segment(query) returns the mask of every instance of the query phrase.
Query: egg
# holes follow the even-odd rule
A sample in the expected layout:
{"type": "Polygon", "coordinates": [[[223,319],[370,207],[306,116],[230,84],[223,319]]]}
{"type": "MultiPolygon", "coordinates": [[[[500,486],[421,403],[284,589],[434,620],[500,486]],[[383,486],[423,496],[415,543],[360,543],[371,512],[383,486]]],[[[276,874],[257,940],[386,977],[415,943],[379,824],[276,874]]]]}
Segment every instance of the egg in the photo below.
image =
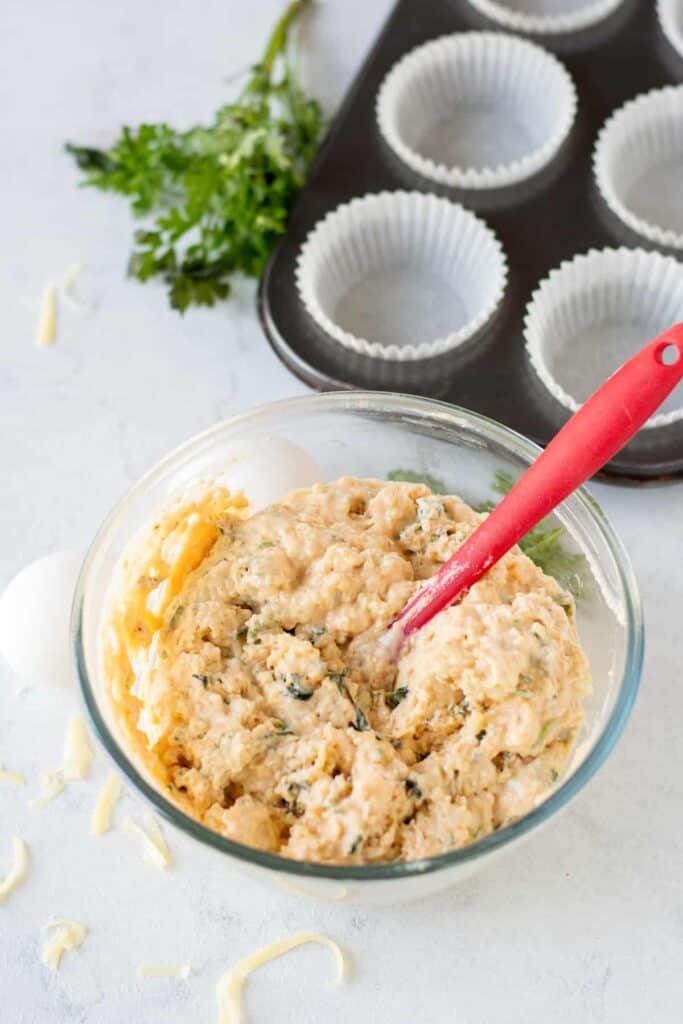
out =
{"type": "Polygon", "coordinates": [[[231,445],[226,449],[226,467],[217,480],[233,492],[242,490],[249,502],[249,512],[254,513],[281,499],[294,490],[310,486],[324,479],[321,467],[304,449],[286,439],[275,436],[268,436],[231,445]]]}
{"type": "Polygon", "coordinates": [[[71,551],[59,551],[34,561],[19,572],[7,585],[0,597],[0,653],[16,673],[29,685],[44,686],[68,686],[73,679],[69,624],[72,600],[83,556],[71,551]]]}
{"type": "MultiPolygon", "coordinates": [[[[0,653],[18,675],[31,685],[69,685],[73,679],[69,624],[72,600],[82,559],[78,553],[64,551],[53,553],[26,566],[9,583],[0,597],[0,653]]],[[[292,491],[324,481],[321,467],[303,448],[281,437],[265,436],[257,439],[232,444],[225,449],[225,468],[216,482],[222,483],[233,492],[243,491],[248,500],[250,513],[256,512],[279,500],[292,491]]]]}

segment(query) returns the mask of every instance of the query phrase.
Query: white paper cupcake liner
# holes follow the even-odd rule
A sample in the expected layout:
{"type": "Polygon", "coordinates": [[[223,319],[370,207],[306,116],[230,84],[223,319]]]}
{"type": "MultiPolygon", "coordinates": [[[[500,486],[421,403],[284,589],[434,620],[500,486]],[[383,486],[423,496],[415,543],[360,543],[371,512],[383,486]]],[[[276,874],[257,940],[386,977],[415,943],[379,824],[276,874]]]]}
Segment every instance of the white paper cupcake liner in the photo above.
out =
{"type": "Polygon", "coordinates": [[[683,86],[670,86],[641,95],[628,102],[616,111],[605,124],[598,135],[593,159],[596,184],[605,202],[615,215],[634,232],[660,246],[683,250],[683,86]]]}
{"type": "Polygon", "coordinates": [[[449,186],[476,189],[488,189],[514,185],[532,176],[551,161],[570,131],[576,112],[576,90],[563,64],[536,44],[501,33],[469,32],[439,38],[410,51],[391,70],[380,87],[377,103],[377,122],[384,140],[404,163],[422,176],[449,186]]]}
{"type": "Polygon", "coordinates": [[[679,55],[683,58],[683,0],[657,0],[657,13],[661,29],[666,38],[679,55]]]}
{"type": "Polygon", "coordinates": [[[437,356],[464,344],[491,318],[503,297],[507,276],[506,259],[498,239],[484,222],[461,206],[441,197],[414,192],[387,192],[359,197],[329,213],[310,233],[297,259],[296,280],[300,298],[311,317],[333,339],[358,354],[389,360],[405,361],[437,356]]]}
{"type": "MultiPolygon", "coordinates": [[[[639,249],[618,248],[593,251],[563,263],[541,282],[527,306],[524,327],[526,346],[532,366],[551,395],[573,413],[621,365],[654,337],[683,319],[683,265],[672,257],[639,249]]],[[[647,421],[646,428],[665,426],[683,419],[683,384],[678,386],[665,402],[661,411],[647,421]]]]}
{"type": "Polygon", "coordinates": [[[508,29],[531,34],[562,34],[575,32],[593,25],[604,19],[622,4],[624,0],[469,0],[470,5],[482,14],[508,29]]]}

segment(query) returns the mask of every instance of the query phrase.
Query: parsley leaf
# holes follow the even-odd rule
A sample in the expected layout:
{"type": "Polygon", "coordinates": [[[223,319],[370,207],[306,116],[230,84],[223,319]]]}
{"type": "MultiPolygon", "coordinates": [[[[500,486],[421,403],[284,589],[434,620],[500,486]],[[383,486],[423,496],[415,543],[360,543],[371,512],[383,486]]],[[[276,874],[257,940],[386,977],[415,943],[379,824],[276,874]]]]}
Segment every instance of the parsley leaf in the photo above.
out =
{"type": "Polygon", "coordinates": [[[407,778],[404,783],[406,789],[409,795],[418,801],[423,799],[423,793],[418,783],[414,780],[410,778],[407,778]]]}
{"type": "Polygon", "coordinates": [[[291,673],[290,677],[290,681],[286,688],[288,694],[298,701],[307,701],[312,698],[314,691],[305,687],[303,676],[298,673],[291,673]]]}
{"type": "Polygon", "coordinates": [[[348,673],[348,667],[341,672],[328,672],[328,676],[332,681],[336,683],[340,695],[349,701],[352,706],[355,713],[355,720],[348,723],[350,727],[357,731],[365,731],[370,729],[370,725],[363,711],[358,706],[348,689],[345,680],[348,673]]]}
{"type": "Polygon", "coordinates": [[[445,482],[427,473],[420,473],[407,469],[398,468],[387,473],[387,480],[394,482],[398,482],[421,483],[428,487],[434,494],[448,494],[445,482]]]}
{"type": "MultiPolygon", "coordinates": [[[[547,575],[553,577],[578,600],[587,593],[586,559],[582,554],[568,552],[562,547],[561,539],[564,533],[564,527],[552,525],[547,518],[524,536],[519,543],[521,550],[547,575]]],[[[516,481],[508,474],[502,471],[496,471],[491,487],[495,493],[505,496],[511,489],[516,481]]],[[[497,503],[488,501],[477,506],[478,512],[490,512],[497,503]]]]}
{"type": "Polygon", "coordinates": [[[124,127],[115,143],[106,151],[68,143],[66,149],[86,176],[83,184],[128,197],[134,216],[146,219],[144,227],[134,233],[135,245],[128,264],[128,273],[142,282],[158,277],[166,283],[171,306],[183,313],[191,304],[211,306],[229,294],[231,277],[238,272],[258,277],[275,242],[284,232],[295,195],[302,186],[318,144],[323,124],[322,112],[317,102],[304,96],[287,56],[288,29],[311,0],[293,0],[278,21],[259,64],[251,70],[249,80],[237,100],[220,108],[211,124],[178,131],[166,123],[124,127]]]}
{"type": "Polygon", "coordinates": [[[400,687],[395,690],[385,694],[384,699],[387,706],[391,709],[395,709],[408,694],[408,687],[400,687]]]}

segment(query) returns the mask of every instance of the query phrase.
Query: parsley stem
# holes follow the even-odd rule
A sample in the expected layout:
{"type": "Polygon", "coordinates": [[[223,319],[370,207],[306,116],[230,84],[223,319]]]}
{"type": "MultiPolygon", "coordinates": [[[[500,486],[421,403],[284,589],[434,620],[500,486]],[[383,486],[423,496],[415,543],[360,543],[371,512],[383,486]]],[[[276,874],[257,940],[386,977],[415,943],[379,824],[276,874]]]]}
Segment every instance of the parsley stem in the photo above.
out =
{"type": "Polygon", "coordinates": [[[276,59],[285,49],[291,24],[296,20],[302,9],[310,4],[311,0],[292,0],[276,24],[267,44],[260,66],[265,78],[269,80],[276,59]]]}

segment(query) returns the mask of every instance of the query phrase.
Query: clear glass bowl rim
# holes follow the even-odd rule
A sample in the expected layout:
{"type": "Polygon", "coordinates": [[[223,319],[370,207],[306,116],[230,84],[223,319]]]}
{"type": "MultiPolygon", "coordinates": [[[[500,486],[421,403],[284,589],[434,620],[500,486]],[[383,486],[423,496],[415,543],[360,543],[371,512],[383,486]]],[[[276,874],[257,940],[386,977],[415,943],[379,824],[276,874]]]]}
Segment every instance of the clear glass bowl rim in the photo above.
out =
{"type": "Polygon", "coordinates": [[[418,876],[470,862],[499,849],[539,827],[561,809],[586,785],[609,755],[624,728],[638,692],[644,655],[644,627],[640,597],[629,557],[596,500],[582,487],[566,501],[578,503],[588,514],[613,555],[624,592],[627,636],[624,668],[615,704],[596,744],[579,768],[538,807],[514,822],[465,847],[429,858],[357,866],[335,865],[297,861],[244,845],[220,835],[181,811],[141,776],[113,735],[99,709],[87,669],[83,641],[82,618],[91,567],[97,552],[116,527],[120,511],[158,479],[180,458],[184,459],[228,428],[251,424],[276,409],[285,414],[289,410],[350,410],[431,415],[474,430],[527,461],[533,461],[543,449],[525,437],[491,419],[448,403],[406,394],[357,390],[300,396],[260,405],[219,423],[185,441],[163,457],[140,478],[115,505],[91,543],[77,581],[71,617],[72,648],[83,701],[97,736],[114,762],[141,795],[172,825],[212,848],[251,865],[291,875],[347,882],[376,881],[418,876]]]}

